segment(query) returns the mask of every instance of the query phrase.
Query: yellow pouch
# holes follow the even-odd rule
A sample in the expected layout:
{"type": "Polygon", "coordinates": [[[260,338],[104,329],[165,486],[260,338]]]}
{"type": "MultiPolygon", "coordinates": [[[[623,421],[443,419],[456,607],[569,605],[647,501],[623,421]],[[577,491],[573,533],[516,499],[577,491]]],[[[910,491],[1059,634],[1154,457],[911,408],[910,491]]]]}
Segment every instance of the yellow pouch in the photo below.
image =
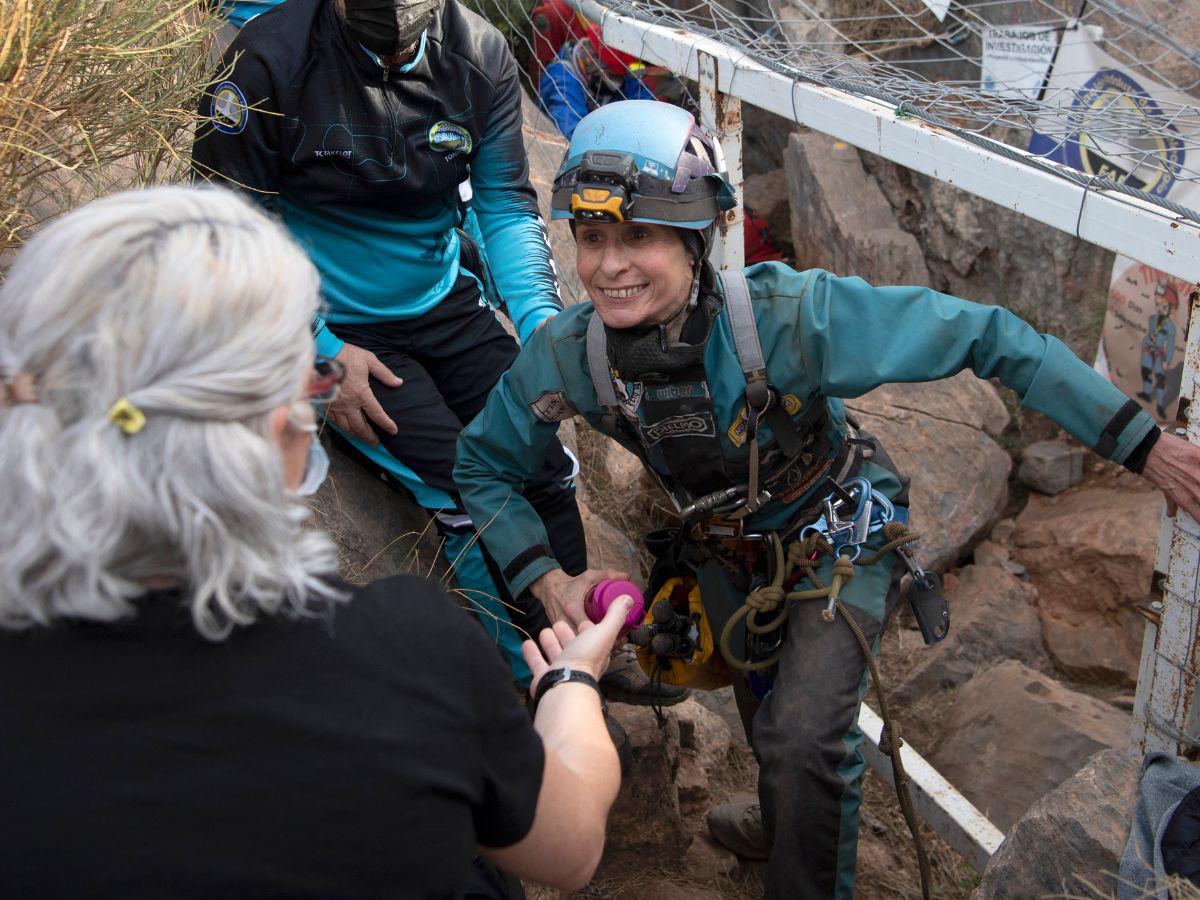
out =
{"type": "Polygon", "coordinates": [[[649,677],[660,677],[663,682],[703,690],[716,690],[731,683],[728,668],[716,646],[710,626],[702,604],[698,582],[691,578],[675,577],[668,580],[657,593],[648,607],[644,623],[651,624],[654,620],[650,610],[658,600],[667,600],[679,615],[687,615],[696,624],[699,633],[695,651],[689,660],[669,659],[669,667],[655,672],[660,660],[649,647],[637,647],[637,655],[640,666],[649,677]]]}

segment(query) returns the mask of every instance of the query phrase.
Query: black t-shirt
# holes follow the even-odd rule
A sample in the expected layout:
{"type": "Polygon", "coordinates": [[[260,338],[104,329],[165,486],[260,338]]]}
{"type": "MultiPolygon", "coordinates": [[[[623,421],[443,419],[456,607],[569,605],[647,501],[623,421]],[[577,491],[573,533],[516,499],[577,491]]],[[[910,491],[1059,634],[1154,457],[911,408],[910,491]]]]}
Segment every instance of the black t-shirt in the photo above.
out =
{"type": "Polygon", "coordinates": [[[503,847],[524,838],[532,824],[544,761],[542,744],[514,695],[507,669],[478,626],[431,581],[399,576],[359,589],[328,618],[313,620],[264,619],[217,644],[198,637],[177,594],[152,594],[140,600],[138,617],[115,625],[74,622],[28,632],[0,632],[0,895],[11,897],[453,897],[459,892],[478,843],[503,847]]]}

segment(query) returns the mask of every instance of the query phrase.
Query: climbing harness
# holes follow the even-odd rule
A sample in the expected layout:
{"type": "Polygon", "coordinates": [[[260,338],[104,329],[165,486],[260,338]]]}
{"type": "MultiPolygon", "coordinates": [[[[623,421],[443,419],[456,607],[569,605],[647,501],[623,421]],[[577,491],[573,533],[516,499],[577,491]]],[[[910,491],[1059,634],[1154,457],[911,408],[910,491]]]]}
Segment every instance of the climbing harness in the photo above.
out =
{"type": "Polygon", "coordinates": [[[587,329],[586,346],[590,374],[602,411],[599,429],[629,447],[655,477],[686,525],[719,515],[736,522],[746,518],[773,499],[791,502],[807,493],[825,477],[844,478],[863,451],[852,427],[841,450],[835,455],[828,434],[831,425],[825,397],[816,394],[803,403],[796,397],[783,398],[769,382],[745,274],[730,270],[721,274],[725,300],[713,314],[725,316],[746,384],[744,422],[738,422],[738,442],[748,444],[748,457],[738,460],[724,457],[701,360],[688,372],[676,373],[678,380],[639,383],[632,395],[611,360],[608,334],[600,318],[594,314],[587,329]],[[655,407],[657,416],[644,421],[631,409],[655,407]],[[760,433],[762,423],[769,426],[774,442],[766,446],[760,433]],[[657,399],[675,393],[674,403],[657,399]]]}
{"type": "Polygon", "coordinates": [[[896,507],[864,477],[854,477],[840,484],[828,480],[829,492],[811,513],[786,531],[753,535],[741,532],[725,540],[744,546],[749,542],[764,546],[770,582],[750,590],[743,604],[723,623],[714,653],[711,629],[694,579],[672,578],[661,588],[643,625],[629,636],[638,647],[639,661],[652,678],[710,689],[740,674],[755,693],[756,679],[770,689],[770,673],[780,660],[791,602],[826,601],[821,618],[830,624],[840,616],[853,633],[868,668],[884,725],[879,747],[891,760],[896,794],[915,844],[924,897],[930,897],[930,872],[927,854],[918,827],[900,751],[903,743],[892,716],[868,638],[840,595],[858,568],[878,563],[894,551],[914,577],[908,596],[927,645],[945,639],[949,625],[948,609],[936,575],[920,569],[911,546],[921,537],[907,526],[907,509],[896,507]],[[834,557],[832,577],[826,585],[816,571],[825,555],[834,557]],[[873,534],[882,534],[884,545],[865,557],[864,546],[873,534]],[[733,646],[740,623],[746,628],[745,655],[740,655],[733,646]],[[813,586],[808,589],[796,589],[805,579],[813,586]],[[795,533],[796,537],[785,549],[783,541],[795,533]]]}

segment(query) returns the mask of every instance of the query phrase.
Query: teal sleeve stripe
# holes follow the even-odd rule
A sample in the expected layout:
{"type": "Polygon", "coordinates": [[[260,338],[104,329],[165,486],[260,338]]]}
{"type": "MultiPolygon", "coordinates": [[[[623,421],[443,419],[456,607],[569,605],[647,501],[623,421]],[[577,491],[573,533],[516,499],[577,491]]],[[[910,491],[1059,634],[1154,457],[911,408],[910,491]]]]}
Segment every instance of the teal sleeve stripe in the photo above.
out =
{"type": "Polygon", "coordinates": [[[1118,445],[1111,458],[1114,462],[1124,463],[1150,431],[1158,427],[1157,421],[1145,411],[1141,411],[1134,418],[1122,431],[1118,439],[1118,445]]]}
{"type": "Polygon", "coordinates": [[[541,556],[523,569],[520,574],[513,577],[508,580],[509,589],[513,596],[518,596],[523,592],[528,589],[531,584],[543,575],[550,571],[561,568],[558,562],[551,557],[541,556]]]}
{"type": "Polygon", "coordinates": [[[539,215],[537,197],[530,182],[522,127],[521,90],[515,64],[509,56],[496,76],[494,98],[485,131],[471,165],[472,203],[489,256],[488,261],[499,302],[505,305],[524,344],[539,324],[559,308],[557,279],[544,226],[539,215]]]}
{"type": "Polygon", "coordinates": [[[317,355],[322,357],[331,358],[341,352],[344,342],[331,332],[324,321],[317,317],[319,325],[314,335],[317,355]]]}

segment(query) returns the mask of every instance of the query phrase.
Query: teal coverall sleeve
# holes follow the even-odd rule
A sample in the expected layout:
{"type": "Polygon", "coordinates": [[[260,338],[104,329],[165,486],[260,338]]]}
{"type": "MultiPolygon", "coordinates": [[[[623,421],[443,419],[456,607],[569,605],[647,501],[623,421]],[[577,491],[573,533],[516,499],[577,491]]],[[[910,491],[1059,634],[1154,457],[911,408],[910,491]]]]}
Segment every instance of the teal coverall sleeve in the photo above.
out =
{"type": "Polygon", "coordinates": [[[566,419],[575,412],[566,397],[563,381],[553,357],[549,326],[536,332],[491,392],[484,408],[459,435],[454,477],[462,501],[488,551],[496,561],[514,597],[544,573],[558,567],[540,517],[520,493],[521,485],[540,471],[548,446],[557,434],[558,419],[566,419]]]}
{"type": "Polygon", "coordinates": [[[1024,407],[1043,413],[1102,456],[1122,463],[1156,425],[1156,421],[1053,336],[1040,334],[1020,318],[1002,307],[981,305],[919,287],[873,287],[857,277],[841,278],[813,270],[801,290],[799,333],[804,365],[811,379],[830,397],[855,398],[885,383],[935,381],[969,368],[982,379],[995,377],[1018,394],[1024,407]]]}

